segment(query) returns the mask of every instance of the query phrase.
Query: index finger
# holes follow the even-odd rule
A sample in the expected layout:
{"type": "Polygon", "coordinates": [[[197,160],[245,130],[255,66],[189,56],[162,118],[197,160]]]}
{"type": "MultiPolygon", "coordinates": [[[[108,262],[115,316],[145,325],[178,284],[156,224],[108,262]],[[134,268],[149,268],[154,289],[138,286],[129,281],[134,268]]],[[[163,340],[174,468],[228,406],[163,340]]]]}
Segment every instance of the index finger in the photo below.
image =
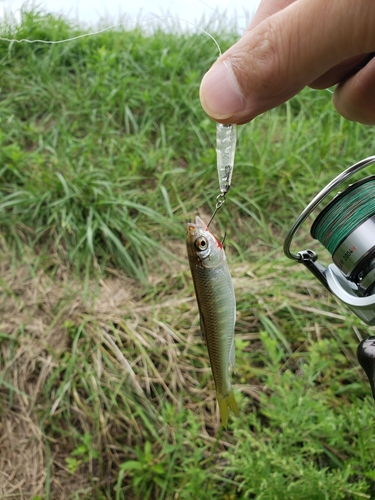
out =
{"type": "Polygon", "coordinates": [[[283,9],[289,5],[298,0],[262,0],[259,5],[257,10],[246,31],[251,30],[264,20],[274,14],[283,9]]]}

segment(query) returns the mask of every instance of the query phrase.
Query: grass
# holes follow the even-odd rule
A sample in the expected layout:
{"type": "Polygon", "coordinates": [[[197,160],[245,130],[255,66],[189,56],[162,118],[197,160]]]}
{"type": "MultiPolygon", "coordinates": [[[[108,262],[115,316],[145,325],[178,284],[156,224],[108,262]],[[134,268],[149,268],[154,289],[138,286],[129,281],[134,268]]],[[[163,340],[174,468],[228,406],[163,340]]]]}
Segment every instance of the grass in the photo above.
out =
{"type": "MultiPolygon", "coordinates": [[[[375,499],[374,409],[370,389],[354,355],[358,340],[371,331],[333,298],[305,270],[286,260],[281,249],[287,230],[308,201],[339,171],[374,151],[373,129],[345,121],[334,112],[329,93],[306,90],[288,103],[240,128],[232,188],[214,224],[219,236],[227,231],[226,248],[235,286],[238,308],[236,329],[237,371],[233,378],[241,416],[231,419],[228,432],[221,429],[206,350],[200,339],[196,304],[184,248],[185,223],[198,213],[205,219],[210,215],[217,195],[215,127],[199,106],[198,91],[201,77],[218,55],[214,43],[204,35],[156,29],[151,35],[139,27],[123,28],[60,45],[1,43],[0,158],[1,290],[0,371],[0,498],[39,499],[238,499],[375,499]]],[[[62,19],[26,9],[17,28],[3,23],[3,36],[47,40],[65,39],[82,31],[62,19]]],[[[295,250],[313,246],[306,223],[296,239],[295,250]]],[[[223,51],[235,38],[219,29],[215,35],[223,51]]]]}

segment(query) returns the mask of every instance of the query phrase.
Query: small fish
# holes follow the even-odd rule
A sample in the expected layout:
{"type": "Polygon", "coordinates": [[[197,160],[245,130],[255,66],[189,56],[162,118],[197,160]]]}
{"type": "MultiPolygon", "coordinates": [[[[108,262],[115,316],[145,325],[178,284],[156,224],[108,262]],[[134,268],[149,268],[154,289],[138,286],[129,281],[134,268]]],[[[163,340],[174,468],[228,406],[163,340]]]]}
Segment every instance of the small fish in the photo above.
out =
{"type": "Polygon", "coordinates": [[[215,385],[222,423],[227,427],[230,408],[238,415],[238,407],[234,397],[228,371],[229,364],[235,369],[234,331],[236,312],[236,305],[233,285],[222,243],[212,234],[206,225],[200,218],[196,216],[196,222],[187,224],[187,251],[200,315],[202,336],[206,342],[215,385]]]}

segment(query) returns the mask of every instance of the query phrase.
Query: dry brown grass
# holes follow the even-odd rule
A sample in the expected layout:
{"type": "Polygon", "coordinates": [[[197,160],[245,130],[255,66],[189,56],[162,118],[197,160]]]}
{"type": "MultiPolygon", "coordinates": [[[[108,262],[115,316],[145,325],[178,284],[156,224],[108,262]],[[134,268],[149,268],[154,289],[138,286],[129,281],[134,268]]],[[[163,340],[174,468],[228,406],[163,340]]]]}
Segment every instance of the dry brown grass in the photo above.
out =
{"type": "MultiPolygon", "coordinates": [[[[198,315],[187,265],[177,264],[151,276],[148,290],[113,269],[107,269],[106,278],[86,283],[71,275],[55,255],[41,261],[25,249],[24,257],[15,264],[11,251],[4,248],[0,267],[1,276],[0,379],[0,499],[29,499],[49,492],[50,498],[68,499],[98,497],[96,491],[113,491],[120,464],[135,457],[134,448],[152,436],[154,455],[159,455],[162,441],[174,443],[174,430],[166,425],[160,414],[166,399],[177,409],[184,407],[192,410],[201,420],[200,438],[213,447],[220,425],[207,356],[198,332],[198,315]],[[92,449],[99,453],[82,456],[74,471],[70,470],[67,461],[81,443],[80,439],[86,432],[92,437],[92,449]]],[[[295,281],[300,287],[285,287],[292,278],[284,258],[274,257],[232,268],[238,304],[236,338],[243,342],[241,355],[248,360],[262,347],[258,332],[265,327],[261,316],[268,318],[276,329],[285,332],[287,321],[291,326],[288,336],[293,352],[303,345],[299,339],[318,339],[335,331],[322,331],[321,322],[309,320],[318,312],[320,317],[325,315],[340,325],[345,319],[333,301],[331,305],[320,285],[309,280],[302,269],[295,281]],[[293,312],[306,319],[302,332],[294,333],[299,328],[292,316],[293,312]],[[326,304],[318,311],[311,308],[322,296],[326,304]],[[277,286],[283,290],[282,300],[277,286]]],[[[255,411],[259,403],[259,393],[268,389],[258,384],[256,364],[247,362],[239,367],[236,386],[246,399],[247,411],[255,411]]],[[[231,434],[226,432],[215,446],[217,453],[233,445],[231,434]]],[[[177,246],[182,258],[185,248],[177,246]]]]}
{"type": "MultiPolygon", "coordinates": [[[[57,450],[50,456],[46,451],[46,437],[40,427],[37,414],[38,407],[44,400],[43,390],[46,382],[57,365],[57,361],[62,352],[69,347],[70,341],[63,325],[67,318],[75,319],[82,311],[82,303],[77,294],[78,289],[77,284],[67,286],[67,274],[60,268],[60,276],[54,280],[40,269],[35,274],[30,262],[16,265],[5,257],[1,261],[2,293],[0,297],[1,319],[1,331],[4,339],[0,345],[0,363],[2,384],[1,389],[0,446],[0,468],[3,479],[0,483],[1,498],[26,498],[43,493],[47,474],[46,461],[60,462],[57,450]],[[75,300],[69,301],[62,310],[58,310],[59,303],[65,299],[68,293],[76,294],[75,300]]],[[[53,478],[52,489],[57,492],[62,489],[53,478]]],[[[74,490],[77,486],[77,478],[74,478],[74,490]]],[[[68,480],[65,488],[70,489],[68,480]]],[[[82,479],[83,484],[87,484],[87,480],[82,479]]]]}
{"type": "Polygon", "coordinates": [[[201,389],[197,376],[210,371],[204,359],[197,330],[194,298],[182,288],[180,270],[167,277],[171,287],[166,290],[164,280],[157,274],[150,278],[152,291],[148,296],[140,285],[110,268],[105,279],[84,283],[71,276],[55,256],[50,258],[53,265],[35,265],[35,256],[25,255],[21,262],[13,263],[11,253],[4,249],[0,269],[1,275],[0,400],[1,404],[0,427],[0,498],[30,499],[49,490],[52,498],[68,499],[73,492],[81,491],[83,495],[93,490],[93,477],[99,486],[114,481],[114,471],[125,458],[123,448],[124,443],[131,450],[144,434],[144,422],[133,415],[131,409],[135,403],[141,406],[157,431],[164,426],[156,414],[165,397],[178,407],[185,405],[204,414],[211,413],[201,431],[210,441],[219,426],[212,390],[201,389]],[[90,458],[72,474],[65,462],[77,445],[73,430],[82,434],[88,432],[95,436],[93,446],[106,453],[104,461],[90,458]],[[192,370],[191,359],[196,359],[197,366],[192,370]],[[74,340],[80,328],[79,340],[74,340]]]}

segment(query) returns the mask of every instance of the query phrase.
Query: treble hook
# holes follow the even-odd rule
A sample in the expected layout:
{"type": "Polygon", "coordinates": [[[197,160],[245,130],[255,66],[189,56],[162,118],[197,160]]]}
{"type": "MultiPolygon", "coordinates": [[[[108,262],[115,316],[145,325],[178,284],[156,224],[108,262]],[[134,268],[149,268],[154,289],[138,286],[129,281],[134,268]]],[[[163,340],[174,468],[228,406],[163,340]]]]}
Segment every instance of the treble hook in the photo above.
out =
{"type": "Polygon", "coordinates": [[[216,204],[215,209],[207,225],[207,227],[209,227],[219,209],[222,207],[226,200],[226,192],[223,192],[219,194],[216,199],[217,200],[216,204]]]}

